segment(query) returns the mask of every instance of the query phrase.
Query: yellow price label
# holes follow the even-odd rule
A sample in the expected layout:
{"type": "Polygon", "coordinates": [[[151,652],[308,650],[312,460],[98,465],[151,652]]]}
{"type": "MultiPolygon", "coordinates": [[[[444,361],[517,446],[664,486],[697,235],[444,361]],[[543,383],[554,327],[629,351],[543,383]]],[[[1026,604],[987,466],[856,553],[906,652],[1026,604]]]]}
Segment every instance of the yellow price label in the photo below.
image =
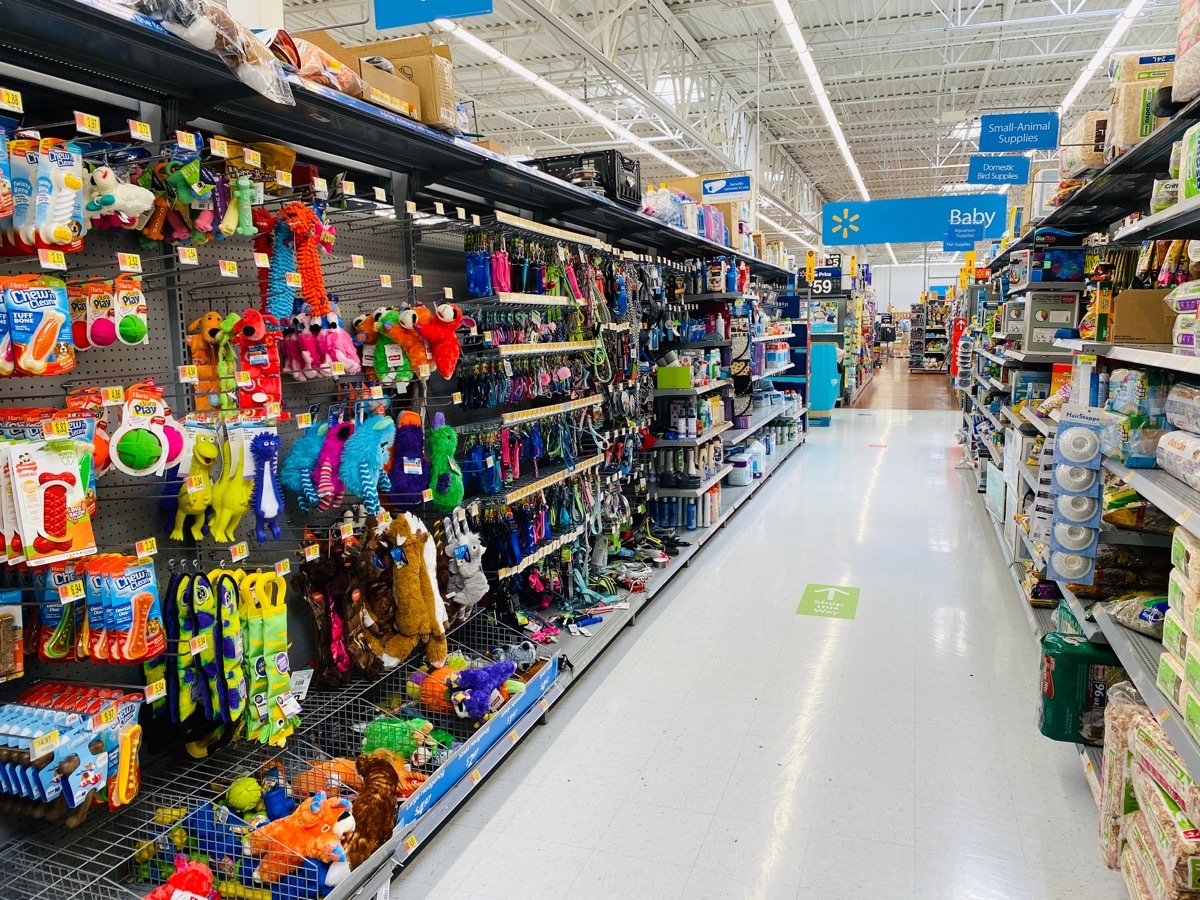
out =
{"type": "Polygon", "coordinates": [[[151,537],[136,542],[135,547],[137,557],[147,557],[155,555],[158,551],[157,542],[155,537],[151,537]]]}
{"type": "Polygon", "coordinates": [[[23,113],[23,101],[21,93],[18,91],[6,88],[0,88],[0,109],[4,109],[12,112],[23,113]]]}
{"type": "Polygon", "coordinates": [[[518,742],[520,736],[518,732],[515,729],[507,735],[510,744],[514,744],[518,742]]]}
{"type": "Polygon", "coordinates": [[[418,274],[413,274],[411,280],[414,288],[423,288],[423,276],[418,274]]]}
{"type": "Polygon", "coordinates": [[[275,180],[278,185],[285,187],[293,187],[292,173],[290,171],[276,170],[275,173],[275,180]]]}
{"type": "Polygon", "coordinates": [[[380,274],[379,278],[381,287],[388,288],[392,288],[392,276],[389,274],[380,274]]]}
{"type": "Polygon", "coordinates": [[[392,515],[387,509],[381,509],[377,517],[377,520],[380,525],[387,526],[392,520],[392,515]]]}
{"type": "Polygon", "coordinates": [[[230,154],[228,143],[226,140],[218,138],[210,138],[210,149],[213,155],[224,158],[228,158],[230,154]]]}
{"type": "Polygon", "coordinates": [[[194,384],[198,383],[198,367],[194,365],[186,365],[178,367],[178,378],[181,383],[190,383],[194,384]]]}
{"type": "Polygon", "coordinates": [[[260,152],[248,147],[243,149],[243,161],[248,165],[257,168],[261,168],[262,158],[260,152]]]}
{"type": "Polygon", "coordinates": [[[303,549],[303,554],[306,562],[310,562],[318,560],[320,557],[320,546],[317,544],[308,544],[303,549]]]}
{"type": "Polygon", "coordinates": [[[254,252],[253,257],[254,262],[257,268],[269,268],[270,264],[270,260],[268,254],[264,252],[254,252]]]}
{"type": "Polygon", "coordinates": [[[443,289],[444,299],[452,300],[454,297],[453,289],[449,287],[444,287],[443,289]]]}
{"type": "Polygon", "coordinates": [[[356,195],[356,186],[354,182],[349,180],[344,179],[342,183],[342,190],[344,195],[351,196],[356,195]]]}
{"type": "Polygon", "coordinates": [[[187,246],[181,246],[177,248],[177,257],[181,265],[198,265],[198,252],[195,247],[187,246]]]}
{"type": "Polygon", "coordinates": [[[123,404],[125,400],[125,393],[122,386],[111,386],[102,388],[102,400],[104,406],[114,406],[123,404]]]}
{"type": "Polygon", "coordinates": [[[417,207],[414,201],[409,200],[405,202],[405,209],[407,213],[411,215],[417,213],[417,207]]]}
{"type": "Polygon", "coordinates": [[[86,592],[83,580],[79,579],[75,579],[59,586],[58,591],[59,598],[62,603],[72,602],[80,599],[84,597],[86,592]]]}
{"type": "Polygon", "coordinates": [[[101,135],[101,129],[99,117],[93,114],[78,111],[74,111],[74,116],[76,128],[78,132],[95,136],[101,135]]]}
{"type": "Polygon", "coordinates": [[[481,225],[481,220],[479,214],[472,214],[471,218],[473,226],[477,227],[481,225]]]}
{"type": "Polygon", "coordinates": [[[339,525],[339,535],[343,540],[352,537],[354,534],[354,527],[353,523],[343,523],[339,525]]]}
{"type": "Polygon", "coordinates": [[[281,414],[282,410],[281,403],[277,402],[270,402],[265,405],[265,410],[267,417],[277,419],[281,414]]]}
{"type": "Polygon", "coordinates": [[[298,289],[302,287],[302,275],[298,272],[288,272],[285,276],[286,285],[291,288],[298,289]]]}
{"type": "Polygon", "coordinates": [[[382,187],[374,187],[373,191],[375,199],[380,202],[386,202],[387,198],[385,189],[382,187]]]}
{"type": "Polygon", "coordinates": [[[452,395],[452,403],[457,405],[463,403],[463,396],[461,392],[454,392],[452,395]]]}
{"type": "Polygon", "coordinates": [[[194,151],[198,149],[197,139],[195,134],[191,132],[182,130],[176,130],[176,142],[180,147],[194,151]]]}
{"type": "Polygon", "coordinates": [[[335,361],[331,363],[331,370],[333,375],[337,376],[346,375],[345,364],[339,361],[335,361]]]}
{"type": "Polygon", "coordinates": [[[470,779],[473,784],[478,784],[482,777],[480,772],[477,768],[469,774],[470,779]]]}
{"type": "Polygon", "coordinates": [[[290,560],[285,558],[275,563],[274,568],[275,574],[280,577],[284,576],[290,573],[290,560]]]}
{"type": "Polygon", "coordinates": [[[60,735],[58,730],[53,730],[35,737],[31,742],[30,753],[31,759],[36,759],[45,755],[56,749],[60,743],[60,735]]]}
{"type": "Polygon", "coordinates": [[[209,635],[206,633],[202,633],[190,639],[189,644],[190,653],[195,654],[200,653],[208,649],[210,645],[209,635]]]}
{"type": "Polygon", "coordinates": [[[70,436],[70,425],[68,420],[64,419],[52,419],[43,423],[42,429],[44,437],[51,438],[64,438],[70,436]]]}
{"type": "Polygon", "coordinates": [[[357,254],[352,254],[351,257],[352,268],[357,269],[365,269],[365,261],[363,255],[357,254]]]}
{"type": "Polygon", "coordinates": [[[237,371],[235,374],[235,382],[238,387],[247,389],[253,386],[253,377],[251,373],[247,371],[237,371]]]}
{"type": "Polygon", "coordinates": [[[187,476],[185,480],[185,489],[188,494],[195,493],[205,490],[206,482],[204,475],[196,475],[192,476],[187,476]]]}
{"type": "Polygon", "coordinates": [[[379,399],[384,396],[383,389],[381,385],[376,384],[371,386],[370,396],[375,399],[379,399]]]}
{"type": "Polygon", "coordinates": [[[248,543],[243,541],[229,546],[230,553],[230,557],[233,562],[237,562],[245,559],[249,556],[248,543]]]}
{"type": "Polygon", "coordinates": [[[221,277],[238,277],[238,265],[236,261],[232,260],[219,260],[219,273],[221,277]]]}
{"type": "Polygon", "coordinates": [[[430,366],[427,364],[421,364],[418,368],[418,377],[423,380],[428,379],[431,373],[430,366]]]}
{"type": "Polygon", "coordinates": [[[415,850],[419,843],[418,837],[414,833],[405,838],[403,842],[403,845],[406,851],[410,853],[415,850]]]}
{"type": "Polygon", "coordinates": [[[306,429],[312,426],[312,415],[309,413],[300,413],[295,417],[298,429],[306,429]]]}
{"type": "Polygon", "coordinates": [[[104,708],[101,712],[92,717],[92,725],[93,729],[98,729],[115,723],[117,719],[117,710],[115,704],[110,704],[104,708]]]}
{"type": "Polygon", "coordinates": [[[142,263],[140,254],[122,252],[117,254],[118,266],[121,272],[134,273],[142,273],[142,263]]]}
{"type": "Polygon", "coordinates": [[[456,207],[456,215],[459,220],[466,220],[466,213],[464,207],[456,207]]]}
{"type": "Polygon", "coordinates": [[[144,141],[148,142],[153,140],[152,133],[150,125],[146,122],[130,118],[127,122],[132,140],[144,141]]]}
{"type": "Polygon", "coordinates": [[[434,202],[435,213],[440,216],[445,214],[445,205],[441,202],[434,202]]]}
{"type": "Polygon", "coordinates": [[[60,250],[55,250],[42,248],[38,250],[38,256],[40,265],[43,269],[66,270],[67,266],[65,253],[60,250]]]}
{"type": "Polygon", "coordinates": [[[166,680],[164,677],[155,681],[145,686],[144,691],[145,698],[147,702],[153,702],[166,696],[167,691],[166,680]]]}
{"type": "Polygon", "coordinates": [[[433,497],[433,493],[431,489],[424,489],[422,497],[424,502],[428,502],[432,501],[433,497]]]}
{"type": "Polygon", "coordinates": [[[312,184],[313,190],[320,192],[327,192],[328,190],[327,179],[320,177],[314,177],[312,184]]]}

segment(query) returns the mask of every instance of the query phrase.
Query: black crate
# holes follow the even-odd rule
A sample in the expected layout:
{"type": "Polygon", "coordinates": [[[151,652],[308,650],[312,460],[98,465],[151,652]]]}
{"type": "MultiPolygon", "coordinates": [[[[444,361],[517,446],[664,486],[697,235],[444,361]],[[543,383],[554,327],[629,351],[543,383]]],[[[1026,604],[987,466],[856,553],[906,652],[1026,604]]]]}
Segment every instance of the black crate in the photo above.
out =
{"type": "Polygon", "coordinates": [[[534,159],[530,164],[553,176],[610,199],[622,205],[636,209],[640,208],[642,203],[642,191],[639,161],[628,157],[613,149],[588,153],[581,153],[534,159]]]}

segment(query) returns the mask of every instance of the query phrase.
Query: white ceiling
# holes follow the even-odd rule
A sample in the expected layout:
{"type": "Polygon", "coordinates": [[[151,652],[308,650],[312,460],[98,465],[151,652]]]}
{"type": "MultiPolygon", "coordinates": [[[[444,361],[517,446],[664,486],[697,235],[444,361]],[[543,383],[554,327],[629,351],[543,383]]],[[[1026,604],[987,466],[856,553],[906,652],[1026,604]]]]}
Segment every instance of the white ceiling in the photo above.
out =
{"type": "MultiPolygon", "coordinates": [[[[803,237],[812,239],[822,201],[858,197],[849,169],[838,151],[771,0],[495,0],[495,13],[457,24],[653,145],[679,164],[699,173],[757,168],[763,175],[761,186],[775,205],[763,208],[773,221],[803,237]]],[[[1056,108],[1127,6],[1127,0],[798,0],[791,5],[872,199],[926,195],[965,181],[967,159],[975,149],[969,126],[982,113],[1056,108]]],[[[600,126],[471,47],[443,35],[452,46],[459,99],[473,101],[479,131],[504,143],[509,154],[544,155],[623,144],[600,126]]],[[[1149,2],[1120,45],[1130,49],[1172,49],[1175,44],[1177,2],[1149,2]]],[[[285,0],[288,28],[328,26],[370,18],[361,0],[285,0]]],[[[440,33],[434,25],[380,32],[370,24],[345,26],[336,32],[346,43],[365,43],[419,31],[440,33]]],[[[1095,77],[1067,116],[1066,126],[1087,110],[1107,105],[1107,78],[1095,77]]],[[[644,184],[679,176],[677,171],[644,152],[633,153],[641,159],[644,184]]],[[[923,258],[923,245],[895,245],[902,261],[923,258]]],[[[887,260],[882,248],[873,248],[876,262],[887,260]]]]}

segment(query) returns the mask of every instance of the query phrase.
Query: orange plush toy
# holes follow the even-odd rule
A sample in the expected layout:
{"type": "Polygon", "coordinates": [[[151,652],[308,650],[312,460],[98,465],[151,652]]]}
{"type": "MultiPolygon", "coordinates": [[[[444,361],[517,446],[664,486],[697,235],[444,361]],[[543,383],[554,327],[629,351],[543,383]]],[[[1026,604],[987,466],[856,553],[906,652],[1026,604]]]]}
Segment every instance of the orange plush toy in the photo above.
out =
{"type": "Polygon", "coordinates": [[[251,832],[249,836],[249,853],[262,858],[253,876],[257,882],[271,884],[277,882],[301,865],[306,858],[331,864],[326,882],[331,886],[341,880],[349,870],[342,839],[355,830],[350,800],[344,798],[327,798],[323,792],[318,792],[308,801],[300,804],[294,812],[287,816],[269,823],[251,832]]]}
{"type": "Polygon", "coordinates": [[[401,346],[415,375],[421,380],[426,380],[430,371],[430,359],[425,342],[416,330],[433,317],[426,307],[421,307],[400,310],[398,321],[383,328],[387,337],[401,346]]]}

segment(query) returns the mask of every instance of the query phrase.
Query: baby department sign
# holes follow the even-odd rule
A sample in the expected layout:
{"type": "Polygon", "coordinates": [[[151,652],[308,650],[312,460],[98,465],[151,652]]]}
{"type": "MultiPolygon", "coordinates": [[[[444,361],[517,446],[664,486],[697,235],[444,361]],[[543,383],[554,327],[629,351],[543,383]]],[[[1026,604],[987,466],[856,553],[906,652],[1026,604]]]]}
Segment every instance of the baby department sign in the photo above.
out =
{"type": "Polygon", "coordinates": [[[979,240],[1001,237],[1004,231],[1008,198],[1001,194],[946,195],[888,200],[827,202],[822,209],[822,240],[826,246],[915,242],[941,242],[947,238],[951,226],[967,226],[978,230],[979,240]]]}

